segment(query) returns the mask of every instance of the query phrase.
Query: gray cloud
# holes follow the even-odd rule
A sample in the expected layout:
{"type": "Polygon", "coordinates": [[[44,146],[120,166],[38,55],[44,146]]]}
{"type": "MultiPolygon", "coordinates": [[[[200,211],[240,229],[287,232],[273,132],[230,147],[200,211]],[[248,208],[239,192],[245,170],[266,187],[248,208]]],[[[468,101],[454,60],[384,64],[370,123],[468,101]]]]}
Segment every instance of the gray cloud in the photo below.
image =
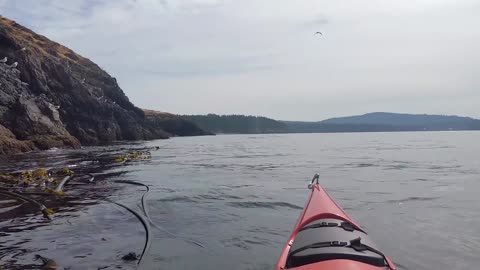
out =
{"type": "Polygon", "coordinates": [[[131,100],[139,106],[178,113],[231,113],[260,114],[282,119],[317,120],[332,116],[362,113],[373,111],[393,111],[419,113],[459,114],[480,117],[478,106],[480,79],[476,74],[479,68],[480,22],[478,0],[420,0],[416,1],[384,0],[359,1],[269,0],[128,0],[106,1],[82,0],[0,0],[0,12],[71,48],[98,63],[116,77],[131,100]],[[312,35],[316,31],[323,31],[324,37],[312,35]]]}

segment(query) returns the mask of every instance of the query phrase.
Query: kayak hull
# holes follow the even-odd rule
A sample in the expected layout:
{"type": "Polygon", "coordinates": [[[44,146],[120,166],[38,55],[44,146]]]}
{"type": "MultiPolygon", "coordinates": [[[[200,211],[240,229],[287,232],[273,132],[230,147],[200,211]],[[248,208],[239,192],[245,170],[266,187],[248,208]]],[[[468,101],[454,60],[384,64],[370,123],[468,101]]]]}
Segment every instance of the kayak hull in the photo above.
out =
{"type": "MultiPolygon", "coordinates": [[[[291,268],[289,269],[302,270],[384,270],[387,268],[383,267],[374,266],[367,264],[350,260],[330,260],[322,262],[304,265],[299,267],[291,268]]],[[[277,268],[280,269],[286,269],[284,268],[277,268]]]]}
{"type": "MultiPolygon", "coordinates": [[[[313,254],[316,256],[309,256],[309,254],[303,254],[305,258],[309,257],[309,261],[302,258],[303,262],[298,263],[291,259],[298,253],[308,253],[305,248],[298,248],[298,242],[312,242],[316,235],[320,237],[328,231],[343,235],[348,238],[354,236],[362,235],[362,239],[368,238],[365,231],[355,222],[351,219],[345,211],[338,205],[335,202],[323,188],[318,183],[309,185],[312,191],[310,197],[297,222],[280,256],[276,265],[276,270],[286,269],[305,270],[341,269],[344,270],[363,270],[396,269],[392,262],[386,256],[380,257],[380,261],[386,264],[382,266],[378,264],[379,258],[378,254],[371,254],[372,258],[376,256],[376,266],[365,262],[369,261],[368,255],[363,259],[365,252],[355,252],[355,250],[346,247],[320,248],[311,249],[315,252],[324,254],[313,254]],[[319,228],[321,223],[325,224],[328,222],[319,222],[337,220],[338,224],[345,223],[349,224],[348,232],[343,230],[337,226],[325,228],[319,228]],[[350,253],[348,255],[323,252],[328,249],[335,250],[340,250],[340,253],[350,253]],[[315,228],[310,231],[306,232],[309,227],[315,228]],[[348,257],[354,259],[344,259],[342,257],[348,257]],[[316,263],[315,258],[320,258],[316,263]],[[353,253],[359,253],[358,257],[353,253]]],[[[329,222],[327,224],[336,224],[329,222]]]]}

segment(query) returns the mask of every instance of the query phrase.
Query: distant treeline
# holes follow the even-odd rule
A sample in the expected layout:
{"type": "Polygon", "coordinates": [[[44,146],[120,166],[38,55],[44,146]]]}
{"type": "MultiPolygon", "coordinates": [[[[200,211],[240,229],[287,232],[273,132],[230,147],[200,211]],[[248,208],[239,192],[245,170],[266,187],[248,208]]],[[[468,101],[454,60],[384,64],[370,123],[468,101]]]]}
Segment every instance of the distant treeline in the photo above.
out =
{"type": "Polygon", "coordinates": [[[467,117],[440,115],[412,114],[404,114],[377,112],[355,116],[332,118],[326,120],[315,122],[287,121],[279,121],[265,117],[236,115],[218,115],[214,114],[202,115],[188,115],[182,116],[184,119],[192,121],[202,129],[217,134],[235,134],[290,133],[325,133],[348,132],[384,132],[407,131],[437,131],[460,130],[480,130],[480,120],[467,117]]]}
{"type": "Polygon", "coordinates": [[[307,122],[287,121],[283,121],[287,126],[290,133],[331,133],[354,132],[381,132],[400,131],[404,131],[403,128],[390,125],[364,124],[334,124],[318,122],[307,122]]]}
{"type": "Polygon", "coordinates": [[[290,132],[297,133],[311,133],[344,132],[382,132],[405,131],[437,131],[460,130],[480,130],[480,120],[466,117],[442,115],[408,114],[388,113],[382,112],[375,112],[362,115],[345,117],[333,118],[318,122],[308,122],[284,121],[290,132]]]}
{"type": "Polygon", "coordinates": [[[239,115],[225,115],[209,114],[207,115],[183,115],[182,117],[187,120],[191,121],[198,125],[202,129],[217,134],[252,134],[275,133],[284,133],[289,131],[285,123],[264,117],[239,115]]]}

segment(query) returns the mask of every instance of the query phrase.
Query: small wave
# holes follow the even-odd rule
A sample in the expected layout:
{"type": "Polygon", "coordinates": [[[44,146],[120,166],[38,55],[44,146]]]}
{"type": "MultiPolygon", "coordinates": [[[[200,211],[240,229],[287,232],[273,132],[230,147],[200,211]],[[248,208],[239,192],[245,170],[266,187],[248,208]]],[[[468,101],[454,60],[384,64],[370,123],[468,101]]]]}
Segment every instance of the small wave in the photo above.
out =
{"type": "Polygon", "coordinates": [[[292,204],[284,202],[264,202],[248,201],[246,202],[231,202],[227,204],[231,206],[238,208],[266,208],[270,209],[285,208],[289,208],[299,210],[303,209],[302,207],[292,204]]]}
{"type": "Polygon", "coordinates": [[[360,182],[367,183],[374,182],[374,180],[368,179],[369,180],[362,179],[358,179],[355,181],[360,182]]]}
{"type": "Polygon", "coordinates": [[[243,240],[238,237],[234,237],[234,238],[222,240],[220,242],[226,247],[236,247],[245,250],[249,250],[250,248],[243,240]]]}
{"type": "Polygon", "coordinates": [[[223,200],[225,199],[221,197],[223,196],[218,196],[206,194],[201,194],[203,195],[197,195],[192,197],[199,200],[223,200]]]}
{"type": "Polygon", "coordinates": [[[291,232],[290,231],[286,231],[284,232],[273,229],[269,227],[259,226],[254,226],[249,229],[246,231],[253,233],[260,233],[272,235],[277,236],[284,236],[286,232],[287,234],[291,232]]]}
{"type": "Polygon", "coordinates": [[[232,238],[226,239],[221,241],[222,244],[226,247],[236,247],[240,248],[244,250],[248,250],[254,245],[259,245],[263,246],[268,245],[272,242],[267,239],[259,237],[248,238],[244,239],[240,237],[234,237],[232,238]]]}
{"type": "Polygon", "coordinates": [[[406,150],[411,148],[405,147],[374,147],[376,148],[371,148],[376,150],[378,151],[387,150],[406,150]]]}
{"type": "Polygon", "coordinates": [[[204,201],[222,201],[230,199],[236,200],[243,199],[240,197],[232,195],[220,194],[216,195],[208,194],[198,194],[200,195],[186,196],[173,196],[160,199],[156,200],[158,202],[173,202],[192,203],[196,203],[204,201]]]}
{"type": "Polygon", "coordinates": [[[393,194],[392,192],[388,192],[376,191],[367,191],[366,194],[379,195],[389,195],[393,194]]]}
{"type": "Polygon", "coordinates": [[[273,155],[256,155],[252,154],[250,155],[234,155],[227,158],[236,159],[241,159],[245,158],[246,159],[262,157],[269,157],[273,155]]]}
{"type": "Polygon", "coordinates": [[[222,200],[231,199],[238,200],[243,198],[237,196],[224,194],[218,194],[214,195],[208,194],[200,194],[202,195],[197,195],[193,196],[193,198],[201,200],[222,200]]]}
{"type": "Polygon", "coordinates": [[[255,185],[244,184],[242,185],[225,185],[220,187],[225,187],[233,189],[241,188],[252,187],[255,185]]]}
{"type": "Polygon", "coordinates": [[[247,239],[243,241],[246,243],[252,245],[265,245],[269,243],[269,241],[265,239],[261,239],[257,238],[259,240],[255,240],[247,239]]]}
{"type": "Polygon", "coordinates": [[[158,202],[187,202],[194,203],[198,201],[196,199],[195,201],[192,197],[184,196],[170,196],[172,197],[168,197],[156,200],[158,202]]]}
{"type": "Polygon", "coordinates": [[[410,166],[401,164],[397,164],[399,165],[390,165],[383,169],[388,170],[401,170],[405,169],[410,168],[410,166]]]}
{"type": "Polygon", "coordinates": [[[463,167],[459,165],[445,166],[437,165],[432,166],[428,167],[428,169],[433,170],[444,170],[457,169],[463,167]]]}
{"type": "Polygon", "coordinates": [[[241,197],[232,195],[223,195],[224,198],[229,199],[233,199],[237,200],[242,199],[241,197]]]}
{"type": "Polygon", "coordinates": [[[253,170],[265,171],[266,170],[272,170],[277,169],[283,167],[283,165],[267,164],[260,164],[258,165],[245,165],[246,168],[253,170]]]}
{"type": "Polygon", "coordinates": [[[434,181],[434,180],[422,178],[418,178],[413,181],[429,182],[434,181]]]}
{"type": "Polygon", "coordinates": [[[371,167],[378,166],[372,163],[360,163],[355,166],[361,168],[364,167],[371,167]]]}
{"type": "Polygon", "coordinates": [[[38,223],[25,224],[21,226],[14,226],[16,225],[6,226],[2,228],[3,231],[7,233],[15,233],[25,231],[33,231],[38,228],[44,227],[45,226],[49,224],[42,223],[36,222],[38,223]]]}
{"type": "Polygon", "coordinates": [[[348,163],[336,165],[332,166],[332,168],[362,168],[379,167],[380,165],[380,164],[365,162],[350,162],[352,163],[348,163]]]}
{"type": "Polygon", "coordinates": [[[379,165],[372,163],[350,163],[346,165],[358,168],[375,167],[379,165]]]}
{"type": "Polygon", "coordinates": [[[385,202],[390,203],[401,203],[413,201],[431,201],[436,200],[441,198],[439,197],[408,197],[408,198],[396,200],[388,200],[385,202]]]}

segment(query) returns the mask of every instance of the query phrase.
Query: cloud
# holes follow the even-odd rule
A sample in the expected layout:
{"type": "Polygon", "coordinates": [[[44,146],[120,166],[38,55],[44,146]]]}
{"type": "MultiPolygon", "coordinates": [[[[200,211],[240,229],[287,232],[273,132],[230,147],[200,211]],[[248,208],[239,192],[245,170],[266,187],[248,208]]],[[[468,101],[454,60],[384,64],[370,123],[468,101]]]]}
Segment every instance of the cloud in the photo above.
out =
{"type": "Polygon", "coordinates": [[[180,113],[198,113],[202,112],[260,114],[285,119],[320,119],[331,116],[377,111],[408,111],[422,113],[464,114],[479,117],[480,111],[473,104],[480,96],[477,92],[480,82],[476,75],[480,54],[480,31],[473,26],[480,24],[480,5],[475,0],[422,0],[416,1],[384,0],[359,1],[267,0],[123,0],[110,1],[89,0],[0,0],[2,13],[67,46],[96,62],[117,78],[130,99],[140,106],[180,113]],[[438,105],[450,98],[460,105],[444,106],[445,112],[438,105]],[[312,35],[317,31],[323,31],[324,37],[312,35]]]}

